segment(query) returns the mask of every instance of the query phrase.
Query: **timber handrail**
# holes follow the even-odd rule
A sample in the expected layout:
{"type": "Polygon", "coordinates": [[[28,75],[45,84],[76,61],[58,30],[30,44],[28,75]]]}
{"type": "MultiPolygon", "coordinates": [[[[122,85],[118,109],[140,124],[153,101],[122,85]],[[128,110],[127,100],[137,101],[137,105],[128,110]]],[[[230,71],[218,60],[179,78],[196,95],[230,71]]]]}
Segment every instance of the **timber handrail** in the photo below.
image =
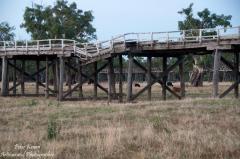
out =
{"type": "Polygon", "coordinates": [[[67,47],[73,48],[72,49],[75,54],[80,54],[92,56],[101,54],[103,50],[109,49],[110,50],[114,49],[114,45],[118,43],[123,44],[126,50],[127,45],[126,44],[130,42],[136,42],[138,46],[141,43],[145,42],[149,42],[152,47],[154,43],[165,43],[169,45],[170,43],[179,42],[185,43],[192,42],[197,42],[201,43],[205,41],[214,40],[220,41],[221,39],[234,38],[240,39],[240,26],[235,27],[214,28],[198,29],[194,29],[174,31],[158,32],[147,32],[135,33],[133,32],[120,35],[111,38],[111,40],[99,41],[94,42],[90,43],[80,43],[74,40],[68,39],[52,39],[30,40],[26,41],[22,40],[16,41],[0,41],[0,54],[2,50],[5,54],[9,49],[10,51],[17,50],[26,51],[35,50],[37,51],[56,48],[63,49],[67,47]]]}

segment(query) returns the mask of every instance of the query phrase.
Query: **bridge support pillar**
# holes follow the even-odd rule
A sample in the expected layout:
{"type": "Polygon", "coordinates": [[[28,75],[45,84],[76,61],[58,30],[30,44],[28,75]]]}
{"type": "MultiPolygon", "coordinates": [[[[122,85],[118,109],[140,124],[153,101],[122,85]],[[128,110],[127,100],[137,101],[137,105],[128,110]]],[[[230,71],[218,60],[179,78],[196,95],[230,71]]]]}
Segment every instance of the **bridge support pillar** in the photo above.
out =
{"type": "Polygon", "coordinates": [[[82,68],[81,61],[77,59],[78,69],[78,76],[79,90],[79,99],[82,99],[83,97],[82,82],[82,68]]]}
{"type": "Polygon", "coordinates": [[[63,57],[59,57],[59,79],[58,92],[59,90],[58,95],[58,100],[61,101],[63,100],[63,90],[64,76],[64,61],[63,57]]]}
{"type": "Polygon", "coordinates": [[[111,69],[112,65],[112,58],[110,58],[112,57],[108,58],[108,102],[111,102],[112,98],[112,82],[113,84],[112,79],[112,69],[111,71],[112,67],[111,69]]]}
{"type": "MultiPolygon", "coordinates": [[[[163,76],[162,80],[163,78],[162,91],[162,99],[165,100],[166,100],[166,84],[168,75],[167,74],[163,75],[163,76]]],[[[166,72],[167,68],[167,57],[164,56],[163,58],[162,65],[162,71],[165,72],[166,72]]]]}
{"type": "Polygon", "coordinates": [[[119,102],[122,102],[123,100],[123,83],[122,85],[123,77],[123,66],[122,59],[122,55],[119,55],[119,102]]]}
{"type": "Polygon", "coordinates": [[[55,92],[58,99],[59,99],[59,92],[58,94],[59,91],[60,79],[60,75],[59,71],[60,73],[59,68],[59,61],[60,60],[56,59],[55,64],[55,74],[54,75],[56,79],[56,86],[57,84],[56,92],[55,92]]]}
{"type": "MultiPolygon", "coordinates": [[[[67,72],[66,79],[67,77],[66,81],[68,86],[68,92],[70,92],[69,95],[70,98],[72,95],[71,91],[72,89],[71,84],[72,86],[72,82],[71,71],[69,67],[67,67],[67,72]]],[[[70,57],[67,62],[68,62],[69,66],[71,63],[70,57]]]]}
{"type": "MultiPolygon", "coordinates": [[[[184,72],[184,61],[182,61],[179,65],[179,69],[180,81],[180,85],[181,91],[180,94],[181,92],[181,97],[185,97],[185,87],[184,72]]],[[[180,58],[179,56],[179,60],[182,60],[180,59],[185,58],[181,56],[180,58]]]]}
{"type": "MultiPolygon", "coordinates": [[[[151,56],[148,56],[147,59],[147,85],[150,85],[152,81],[151,78],[151,66],[152,68],[151,56]]],[[[148,89],[148,100],[151,100],[151,85],[148,89]]]]}
{"type": "Polygon", "coordinates": [[[52,75],[53,86],[54,90],[53,88],[55,94],[57,91],[57,87],[56,74],[56,61],[52,61],[54,62],[52,66],[52,71],[53,77],[52,75]]]}
{"type": "Polygon", "coordinates": [[[47,55],[46,57],[46,62],[45,60],[46,65],[45,76],[45,98],[48,98],[49,96],[49,69],[48,60],[49,62],[47,55]]]}
{"type": "Polygon", "coordinates": [[[128,70],[127,85],[127,102],[130,102],[132,97],[132,86],[133,78],[132,80],[133,68],[133,56],[134,55],[130,54],[128,56],[128,70]]]}
{"type": "MultiPolygon", "coordinates": [[[[13,95],[16,95],[16,77],[17,75],[16,70],[17,69],[13,68],[13,88],[14,86],[13,91],[13,95]]],[[[16,59],[13,60],[14,66],[16,66],[17,65],[16,60],[16,59]]]]}
{"type": "Polygon", "coordinates": [[[93,98],[95,100],[97,100],[97,89],[98,79],[97,66],[97,62],[95,62],[93,63],[94,69],[94,91],[93,89],[94,93],[93,98]]]}
{"type": "Polygon", "coordinates": [[[40,65],[40,61],[38,60],[36,60],[36,70],[38,73],[36,75],[36,95],[39,95],[39,73],[40,65]]]}
{"type": "Polygon", "coordinates": [[[22,64],[21,75],[21,95],[25,95],[25,83],[24,79],[25,67],[25,60],[22,60],[22,64]]]}
{"type": "Polygon", "coordinates": [[[8,63],[7,65],[8,61],[6,56],[5,56],[3,57],[2,58],[2,76],[1,91],[1,95],[3,96],[7,96],[8,94],[8,85],[7,87],[8,83],[8,63]]]}
{"type": "Polygon", "coordinates": [[[240,53],[236,52],[234,53],[234,57],[235,61],[234,59],[235,63],[234,71],[235,77],[235,82],[237,83],[234,89],[234,93],[236,99],[237,98],[239,97],[239,84],[240,80],[239,75],[240,77],[239,68],[239,61],[240,63],[239,59],[239,55],[240,53]]]}
{"type": "Polygon", "coordinates": [[[213,90],[212,94],[213,98],[217,98],[218,96],[218,89],[219,77],[219,73],[220,63],[221,53],[220,51],[216,49],[214,55],[214,61],[213,76],[213,90]]]}

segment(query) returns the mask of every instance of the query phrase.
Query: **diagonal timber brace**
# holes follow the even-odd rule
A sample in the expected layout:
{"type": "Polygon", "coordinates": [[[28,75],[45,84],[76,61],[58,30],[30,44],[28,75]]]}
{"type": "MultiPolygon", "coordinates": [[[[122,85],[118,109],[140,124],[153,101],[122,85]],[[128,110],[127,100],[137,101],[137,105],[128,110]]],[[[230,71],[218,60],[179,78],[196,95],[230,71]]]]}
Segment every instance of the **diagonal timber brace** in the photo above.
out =
{"type": "MultiPolygon", "coordinates": [[[[27,76],[27,78],[32,80],[38,82],[39,85],[45,88],[47,87],[42,83],[36,80],[37,79],[33,76],[39,75],[38,74],[46,69],[46,67],[41,68],[39,71],[38,71],[32,74],[30,74],[24,71],[23,73],[26,78],[27,76]]],[[[9,66],[13,67],[16,71],[21,72],[22,72],[22,69],[19,68],[10,62],[8,62],[9,66]]],[[[21,82],[19,82],[14,86],[9,89],[9,91],[10,91],[19,86],[20,84],[21,86],[21,82]]],[[[50,92],[55,93],[54,90],[53,90],[49,88],[48,88],[50,92]]],[[[53,63],[54,62],[50,63],[49,62],[48,66],[51,66],[53,63]]]]}

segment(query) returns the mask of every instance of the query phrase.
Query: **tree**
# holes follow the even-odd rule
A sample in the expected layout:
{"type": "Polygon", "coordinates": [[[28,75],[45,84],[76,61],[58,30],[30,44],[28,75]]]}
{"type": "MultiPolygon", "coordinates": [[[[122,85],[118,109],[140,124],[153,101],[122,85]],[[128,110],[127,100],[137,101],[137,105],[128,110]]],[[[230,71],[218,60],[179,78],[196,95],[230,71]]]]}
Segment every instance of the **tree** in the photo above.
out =
{"type": "MultiPolygon", "coordinates": [[[[193,8],[193,3],[191,3],[188,7],[178,12],[179,14],[184,16],[184,20],[178,22],[178,26],[179,30],[198,29],[210,28],[214,28],[219,26],[226,27],[231,26],[231,22],[230,21],[232,17],[231,15],[226,15],[228,16],[222,15],[224,14],[219,15],[210,12],[207,8],[197,13],[197,18],[194,17],[193,11],[192,6],[193,8]]],[[[190,81],[193,86],[202,86],[203,82],[203,66],[208,64],[204,61],[212,61],[208,59],[212,57],[208,56],[207,56],[203,58],[199,56],[192,56],[193,60],[193,69],[190,81]]],[[[202,33],[205,34],[213,34],[211,33],[202,33]]]]}
{"type": "Polygon", "coordinates": [[[14,39],[15,33],[14,35],[13,31],[15,28],[10,26],[7,22],[1,22],[0,25],[0,41],[10,41],[14,39]]]}
{"type": "Polygon", "coordinates": [[[31,8],[30,7],[26,7],[24,15],[24,21],[21,26],[25,28],[28,33],[31,33],[32,39],[40,39],[55,38],[59,38],[74,39],[80,42],[86,42],[92,39],[96,38],[95,31],[97,30],[92,26],[92,22],[94,18],[91,11],[83,11],[77,8],[77,6],[75,2],[68,4],[68,2],[64,0],[58,0],[52,8],[52,6],[48,6],[44,8],[42,5],[36,4],[31,8]]]}

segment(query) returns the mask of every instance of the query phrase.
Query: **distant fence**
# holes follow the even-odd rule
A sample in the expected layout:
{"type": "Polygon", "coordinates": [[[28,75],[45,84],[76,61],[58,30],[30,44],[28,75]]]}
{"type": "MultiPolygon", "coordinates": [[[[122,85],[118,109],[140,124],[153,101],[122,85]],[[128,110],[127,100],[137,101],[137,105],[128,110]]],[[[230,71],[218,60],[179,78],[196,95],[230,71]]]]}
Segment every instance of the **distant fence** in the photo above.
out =
{"type": "MultiPolygon", "coordinates": [[[[234,78],[234,74],[230,71],[220,70],[219,75],[220,73],[219,77],[221,82],[226,81],[233,81],[235,77],[234,78]]],[[[133,80],[139,82],[146,82],[147,80],[146,74],[143,72],[137,72],[133,73],[133,80]]],[[[179,73],[177,72],[169,72],[168,79],[170,81],[178,81],[180,80],[179,73]]],[[[212,71],[204,71],[204,81],[208,81],[210,82],[212,81],[213,73],[212,71]]],[[[100,72],[98,76],[98,78],[100,82],[104,82],[107,81],[107,72],[100,72]]],[[[188,72],[184,72],[184,77],[185,81],[189,81],[191,72],[189,70],[188,72]]],[[[124,72],[123,75],[123,81],[127,82],[127,72],[124,72]]],[[[119,81],[119,72],[115,72],[115,75],[116,81],[119,81]]],[[[152,72],[154,75],[158,76],[162,74],[162,72],[152,72]]]]}

